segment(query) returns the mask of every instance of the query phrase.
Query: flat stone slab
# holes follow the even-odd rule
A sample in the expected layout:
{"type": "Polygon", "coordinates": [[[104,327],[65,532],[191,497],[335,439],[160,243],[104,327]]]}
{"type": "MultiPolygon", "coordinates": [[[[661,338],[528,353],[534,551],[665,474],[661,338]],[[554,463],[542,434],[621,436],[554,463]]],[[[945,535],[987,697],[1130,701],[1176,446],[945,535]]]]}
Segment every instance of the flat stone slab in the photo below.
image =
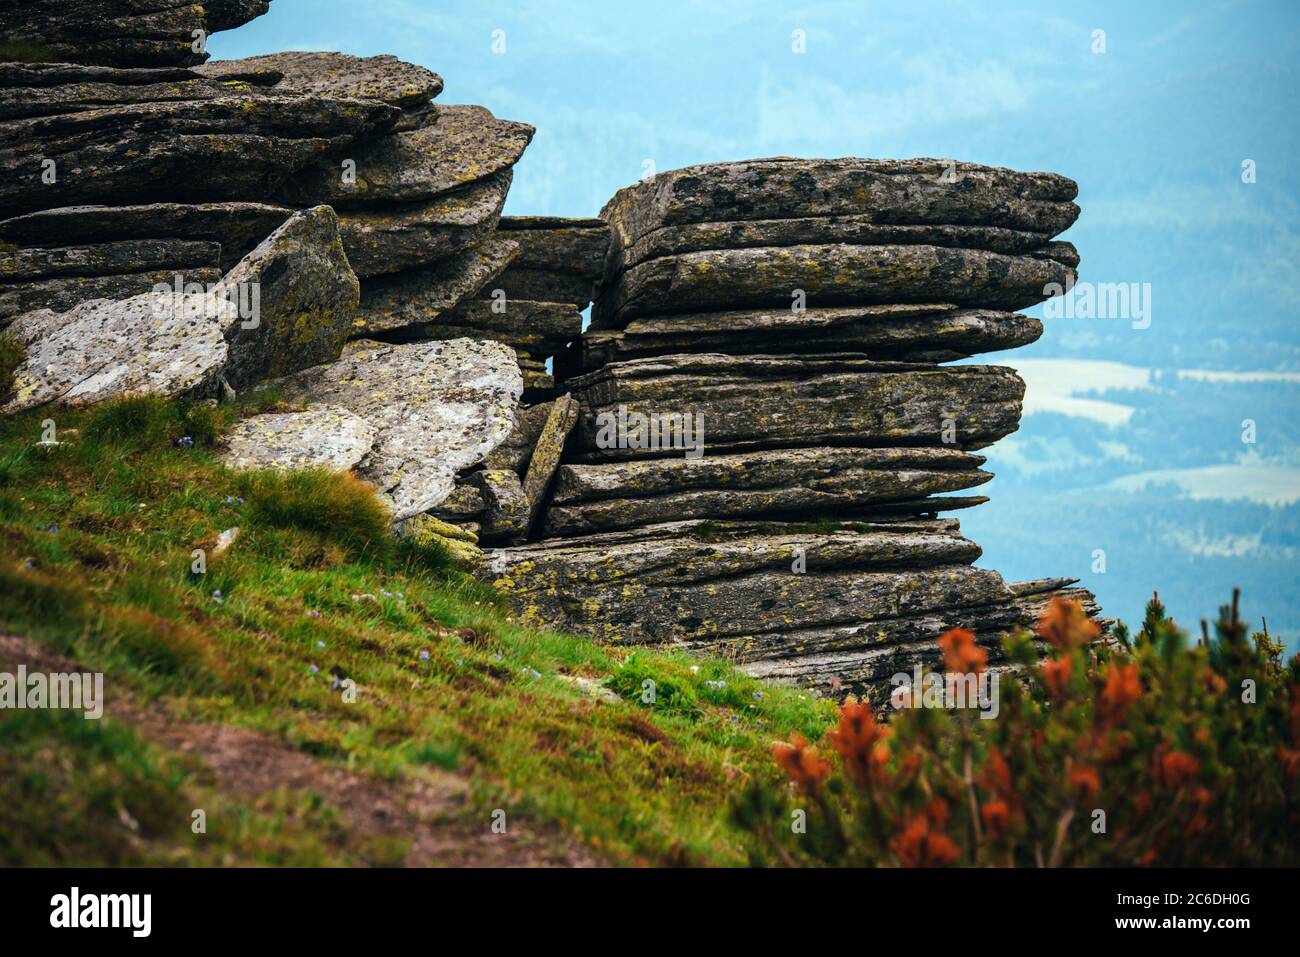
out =
{"type": "Polygon", "coordinates": [[[645,317],[631,321],[625,329],[588,331],[577,345],[570,374],[593,371],[610,362],[699,351],[735,354],[805,354],[857,352],[868,358],[907,361],[946,362],[986,352],[1015,348],[1036,341],[1044,331],[1040,320],[1000,310],[961,309],[946,303],[814,308],[798,314],[788,309],[744,310],[645,317]]]}
{"type": "Polygon", "coordinates": [[[377,428],[372,452],[357,472],[375,485],[392,505],[395,522],[431,510],[453,492],[456,473],[482,461],[509,434],[523,385],[513,352],[499,343],[463,339],[440,342],[391,345],[360,340],[349,343],[338,361],[307,369],[271,383],[289,401],[341,406],[377,428]]]}
{"type": "Polygon", "coordinates": [[[424,203],[404,203],[340,211],[340,224],[349,261],[357,275],[363,278],[425,266],[482,241],[495,229],[511,180],[511,171],[507,169],[424,203]]]}
{"type": "Polygon", "coordinates": [[[485,178],[515,165],[534,135],[534,126],[498,119],[480,106],[441,106],[434,109],[427,124],[415,130],[393,133],[351,148],[345,158],[355,163],[355,182],[344,182],[340,157],[319,160],[290,177],[280,191],[280,198],[295,205],[327,203],[341,209],[363,207],[374,202],[423,202],[454,189],[485,178]]]}
{"type": "Polygon", "coordinates": [[[613,228],[616,242],[626,248],[658,228],[688,224],[835,216],[860,216],[879,223],[987,226],[1054,234],[1068,228],[1078,216],[1076,182],[1053,173],[1029,173],[933,158],[905,160],[847,158],[839,159],[804,159],[782,157],[694,166],[658,174],[650,180],[618,191],[600,214],[613,228]]]}
{"type": "Polygon", "coordinates": [[[769,246],[845,244],[856,245],[927,245],[980,249],[1011,255],[1048,249],[1058,257],[1070,255],[1065,248],[1074,249],[1070,243],[1047,243],[1052,233],[1010,229],[994,226],[934,224],[912,225],[877,222],[873,214],[854,215],[818,216],[711,223],[692,223],[655,229],[626,247],[615,244],[612,268],[618,271],[653,258],[711,249],[735,249],[769,246]]]}
{"type": "Polygon", "coordinates": [[[39,209],[80,204],[128,204],[146,202],[205,202],[267,196],[282,179],[309,162],[392,125],[399,111],[381,102],[239,88],[203,81],[205,96],[102,105],[51,116],[24,117],[0,122],[0,216],[7,217],[39,209]],[[54,159],[56,179],[43,183],[47,159],[54,159]]]}
{"type": "Polygon", "coordinates": [[[979,468],[984,458],[948,448],[814,448],[770,450],[728,455],[706,455],[698,459],[669,458],[601,464],[561,464],[542,530],[545,537],[569,537],[688,519],[751,519],[776,516],[813,518],[852,515],[883,503],[909,502],[919,511],[943,509],[945,499],[929,497],[986,483],[993,475],[979,468]]]}
{"type": "Polygon", "coordinates": [[[322,406],[299,412],[261,414],[242,419],[228,433],[224,460],[230,467],[238,469],[298,469],[319,467],[343,472],[359,464],[370,451],[377,433],[376,428],[366,420],[340,407],[322,406]]]}
{"type": "Polygon", "coordinates": [[[516,265],[522,268],[567,273],[582,277],[593,283],[602,277],[611,237],[608,225],[601,219],[570,219],[531,216],[527,217],[502,217],[497,229],[521,245],[516,265]]]}
{"type": "Polygon", "coordinates": [[[937,639],[947,628],[972,628],[996,665],[1001,659],[1000,635],[1030,625],[1052,595],[1082,599],[1091,614],[1097,610],[1091,595],[1060,579],[1009,587],[996,572],[970,566],[980,549],[962,537],[954,520],[910,520],[814,523],[683,521],[632,530],[545,541],[486,551],[480,575],[495,585],[527,624],[575,631],[605,642],[664,645],[732,659],[754,676],[798,682],[819,693],[887,691],[892,674],[938,663],[937,639]]]}
{"type": "Polygon", "coordinates": [[[417,106],[437,96],[443,89],[442,78],[426,68],[403,61],[392,55],[361,57],[330,51],[289,51],[233,60],[211,61],[197,68],[197,72],[214,79],[278,78],[270,84],[276,89],[339,98],[355,98],[376,100],[405,109],[417,106]]]}
{"type": "Polygon", "coordinates": [[[759,307],[791,307],[796,289],[804,291],[804,306],[814,307],[937,301],[982,308],[1016,310],[1050,299],[1049,284],[1066,289],[1076,278],[1073,268],[1051,259],[1025,255],[1010,256],[979,250],[919,245],[903,246],[800,245],[696,252],[650,260],[625,271],[603,287],[592,314],[593,328],[618,328],[637,316],[759,307]]]}
{"type": "MultiPolygon", "coordinates": [[[[13,2],[0,6],[0,34],[9,44],[32,46],[43,60],[122,66],[186,65],[201,62],[208,54],[193,51],[193,31],[211,29],[205,7],[189,0],[152,0],[146,4],[136,0],[64,0],[60,2],[13,2]]],[[[216,17],[216,23],[231,23],[231,2],[226,0],[227,12],[216,17]]]]}
{"type": "Polygon", "coordinates": [[[478,291],[504,270],[518,251],[517,244],[509,240],[491,238],[424,267],[369,278],[362,288],[360,305],[354,326],[357,333],[376,332],[433,323],[478,291]]]}
{"type": "Polygon", "coordinates": [[[702,354],[669,356],[615,363],[565,383],[583,406],[570,460],[615,461],[632,458],[683,457],[683,451],[661,440],[659,449],[634,447],[632,425],[620,426],[620,413],[654,415],[667,428],[674,424],[663,416],[701,416],[705,456],[723,451],[782,447],[915,445],[944,446],[972,451],[1017,429],[1025,385],[1012,369],[977,365],[944,367],[866,360],[854,355],[789,357],[702,354]],[[618,439],[624,434],[623,447],[600,447],[618,439]]]}
{"type": "Polygon", "coordinates": [[[868,617],[890,617],[938,609],[962,596],[973,604],[1011,597],[996,572],[969,567],[981,550],[958,533],[954,521],[935,520],[914,522],[842,523],[836,528],[780,523],[674,522],[631,531],[544,541],[486,553],[485,572],[529,624],[571,628],[607,640],[657,643],[735,638],[787,628],[850,624],[868,617]],[[801,555],[806,571],[794,571],[801,555]]]}
{"type": "Polygon", "coordinates": [[[5,326],[7,320],[22,313],[42,309],[64,311],[90,299],[122,300],[148,292],[159,286],[172,284],[178,271],[182,269],[187,280],[205,285],[214,284],[223,276],[222,269],[193,263],[183,267],[179,265],[137,273],[125,273],[100,276],[68,276],[9,284],[0,284],[0,327],[5,326]]]}
{"type": "Polygon", "coordinates": [[[168,239],[129,240],[85,246],[68,246],[53,248],[20,248],[11,252],[0,250],[0,284],[58,276],[90,277],[111,274],[130,273],[170,267],[183,268],[190,266],[217,266],[220,249],[219,244],[212,241],[168,239]]]}
{"type": "Polygon", "coordinates": [[[89,300],[64,313],[41,309],[17,317],[7,330],[25,350],[25,358],[15,371],[14,396],[0,411],[11,413],[47,404],[85,405],[132,393],[177,396],[212,380],[226,360],[228,347],[222,329],[238,318],[237,306],[217,292],[178,297],[148,293],[120,301],[89,300]]]}
{"type": "Polygon", "coordinates": [[[142,239],[167,239],[173,241],[213,241],[221,244],[220,267],[226,271],[290,217],[294,211],[287,207],[260,203],[234,201],[211,203],[153,203],[119,206],[86,205],[55,208],[24,214],[0,222],[0,241],[26,246],[53,246],[84,245],[142,239]]]}

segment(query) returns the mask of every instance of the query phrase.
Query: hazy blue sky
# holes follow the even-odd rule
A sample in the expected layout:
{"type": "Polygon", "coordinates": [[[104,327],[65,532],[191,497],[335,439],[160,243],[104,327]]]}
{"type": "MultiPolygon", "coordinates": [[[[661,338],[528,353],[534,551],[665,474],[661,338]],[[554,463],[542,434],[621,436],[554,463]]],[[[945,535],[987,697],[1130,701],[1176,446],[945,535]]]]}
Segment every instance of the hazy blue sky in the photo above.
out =
{"type": "Polygon", "coordinates": [[[1246,587],[1247,609],[1291,633],[1300,633],[1296,567],[1300,567],[1300,234],[1297,186],[1300,2],[1042,4],[1038,2],[826,2],[800,6],[761,0],[638,3],[565,0],[507,3],[398,0],[274,0],[269,15],[210,41],[218,59],[297,48],[395,54],[442,74],[445,102],[476,103],[539,130],[516,171],[507,212],[592,216],[616,189],[639,178],[648,159],[659,171],[701,162],[773,155],[936,156],[1067,174],[1080,182],[1081,220],[1065,235],[1082,251],[1082,281],[1151,283],[1152,323],[1144,330],[1120,320],[1055,319],[1039,344],[982,360],[1019,366],[1031,385],[1022,431],[989,450],[993,502],[961,517],[968,534],[986,547],[984,562],[1015,579],[1062,573],[1082,577],[1112,612],[1137,618],[1142,596],[1159,586],[1182,620],[1209,614],[1235,583],[1246,587]],[[1256,442],[1242,443],[1242,420],[1257,423],[1256,442]],[[1258,181],[1242,183],[1242,161],[1254,160],[1258,181]],[[794,30],[806,34],[806,53],[791,52],[794,30]],[[1105,574],[1092,570],[1098,547],[1109,556],[1105,574]],[[1095,30],[1105,30],[1105,53],[1093,52],[1095,30]],[[496,30],[504,31],[505,53],[491,50],[496,30]]]}

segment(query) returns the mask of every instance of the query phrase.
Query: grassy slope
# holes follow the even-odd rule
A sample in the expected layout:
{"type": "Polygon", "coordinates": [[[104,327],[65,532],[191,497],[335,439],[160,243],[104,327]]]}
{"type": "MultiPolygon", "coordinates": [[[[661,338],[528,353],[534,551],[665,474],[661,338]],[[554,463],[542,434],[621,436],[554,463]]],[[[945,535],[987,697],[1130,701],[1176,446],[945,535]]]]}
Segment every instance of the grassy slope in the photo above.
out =
{"type": "Polygon", "coordinates": [[[387,863],[403,859],[403,842],[364,840],[350,830],[344,813],[307,787],[249,797],[222,794],[200,764],[147,740],[113,698],[165,711],[173,721],[237,725],[270,735],[331,768],[345,768],[392,783],[452,772],[470,784],[464,818],[487,831],[491,809],[554,825],[606,862],[743,864],[747,837],[727,823],[727,800],[752,775],[773,776],[769,743],[796,730],[814,738],[831,719],[831,707],[791,689],[760,685],[723,663],[658,652],[601,646],[584,639],[516,627],[489,589],[448,568],[442,555],[402,548],[375,525],[372,499],[354,483],[307,475],[298,485],[223,469],[209,447],[235,413],[156,402],[130,402],[96,411],[28,414],[0,421],[0,633],[29,637],[86,668],[105,671],[109,706],[101,723],[53,712],[0,712],[0,863],[387,863]],[[191,550],[212,547],[222,529],[241,526],[239,541],[201,576],[191,573],[191,550]],[[603,682],[626,699],[610,704],[575,685],[572,675],[603,682]],[[217,823],[202,840],[190,833],[190,809],[201,805],[217,823]],[[357,682],[355,704],[330,687],[333,669],[357,682]],[[47,417],[55,419],[59,445],[37,446],[47,417]],[[645,677],[659,685],[656,706],[638,701],[645,677]]]}

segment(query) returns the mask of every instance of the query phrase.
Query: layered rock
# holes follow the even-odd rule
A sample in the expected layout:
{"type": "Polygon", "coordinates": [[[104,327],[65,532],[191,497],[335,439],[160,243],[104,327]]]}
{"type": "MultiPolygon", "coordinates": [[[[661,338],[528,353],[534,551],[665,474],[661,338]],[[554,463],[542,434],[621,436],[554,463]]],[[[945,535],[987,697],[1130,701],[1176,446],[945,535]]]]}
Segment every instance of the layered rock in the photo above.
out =
{"type": "Polygon", "coordinates": [[[43,309],[25,312],[6,329],[26,352],[15,372],[15,394],[2,409],[8,413],[51,403],[70,405],[88,404],[135,392],[173,397],[187,392],[210,394],[338,358],[349,333],[359,285],[343,254],[335,213],[327,206],[295,214],[213,285],[160,283],[155,290],[119,300],[97,299],[83,301],[65,312],[43,309]]]}
{"type": "MultiPolygon", "coordinates": [[[[6,412],[43,404],[93,402],[130,392],[223,396],[272,382],[304,409],[255,417],[238,424],[226,452],[235,466],[353,468],[381,488],[399,524],[436,506],[453,490],[456,473],[500,470],[484,460],[511,432],[526,370],[534,381],[546,370],[533,368],[578,335],[580,320],[571,304],[560,320],[546,302],[504,317],[470,307],[449,322],[449,315],[504,271],[524,245],[497,231],[513,168],[534,134],[531,126],[497,118],[479,106],[434,106],[444,82],[435,72],[393,57],[298,51],[202,64],[205,34],[238,25],[268,10],[266,0],[89,4],[79,0],[51,0],[28,9],[0,2],[0,60],[0,126],[0,327],[26,350],[6,412]]],[[[523,490],[531,444],[517,464],[523,532],[540,505],[542,479],[523,490]]],[[[512,488],[480,477],[465,486],[504,504],[512,488]]],[[[589,294],[607,245],[603,240],[581,260],[589,294]]],[[[538,243],[523,231],[534,266],[538,243]]]]}
{"type": "MultiPolygon", "coordinates": [[[[803,681],[819,689],[880,690],[893,673],[934,657],[936,636],[955,625],[973,629],[997,656],[997,635],[1026,625],[1051,594],[1074,594],[1063,579],[1009,586],[996,572],[973,566],[981,551],[939,512],[981,504],[979,496],[953,496],[990,479],[978,450],[1017,428],[1025,386],[1010,368],[938,364],[1035,341],[1040,322],[1014,312],[1073,282],[1077,253],[1052,237],[1076,218],[1075,185],[1062,177],[936,161],[774,159],[699,167],[667,173],[618,193],[601,213],[613,235],[588,330],[555,364],[580,409],[541,519],[527,544],[487,551],[486,573],[530,621],[577,630],[613,641],[664,643],[729,655],[754,674],[803,681]]],[[[502,497],[494,491],[477,502],[488,517],[502,497]]]]}
{"type": "Polygon", "coordinates": [[[25,0],[5,0],[0,5],[0,59],[37,60],[133,67],[197,64],[208,58],[203,49],[207,34],[236,27],[268,11],[269,0],[206,0],[201,4],[186,0],[25,0]]]}

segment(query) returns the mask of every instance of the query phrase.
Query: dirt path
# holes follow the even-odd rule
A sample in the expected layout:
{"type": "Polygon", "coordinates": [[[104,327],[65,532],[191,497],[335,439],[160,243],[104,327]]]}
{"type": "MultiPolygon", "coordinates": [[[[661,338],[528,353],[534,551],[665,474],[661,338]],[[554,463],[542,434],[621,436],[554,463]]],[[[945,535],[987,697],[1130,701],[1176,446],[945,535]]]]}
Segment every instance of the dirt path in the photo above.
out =
{"type": "MultiPolygon", "coordinates": [[[[248,799],[282,788],[312,791],[333,806],[357,834],[403,837],[411,842],[403,863],[407,866],[496,867],[561,866],[596,866],[599,862],[557,827],[511,815],[507,834],[492,834],[489,818],[477,812],[473,821],[467,799],[470,784],[463,775],[435,770],[423,779],[383,780],[320,762],[271,735],[235,726],[200,724],[178,720],[171,714],[165,701],[141,703],[117,685],[106,702],[105,717],[130,725],[144,737],[167,751],[195,758],[211,770],[216,789],[226,796],[248,799]]],[[[80,672],[88,670],[27,639],[0,635],[0,671],[12,672],[22,663],[29,672],[80,672]]]]}

